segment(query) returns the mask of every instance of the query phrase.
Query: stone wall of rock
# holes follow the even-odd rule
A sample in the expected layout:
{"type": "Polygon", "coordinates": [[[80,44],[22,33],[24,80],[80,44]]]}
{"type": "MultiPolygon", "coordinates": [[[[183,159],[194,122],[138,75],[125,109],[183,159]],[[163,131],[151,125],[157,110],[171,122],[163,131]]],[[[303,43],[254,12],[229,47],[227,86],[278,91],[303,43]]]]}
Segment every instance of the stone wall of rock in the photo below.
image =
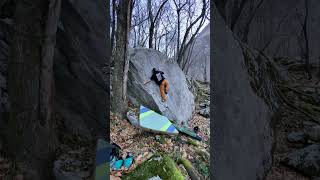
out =
{"type": "Polygon", "coordinates": [[[265,175],[271,165],[272,157],[271,153],[272,145],[272,129],[270,125],[272,114],[264,100],[254,91],[250,84],[251,78],[249,74],[240,44],[234,37],[232,32],[227,25],[219,13],[213,9],[214,13],[213,21],[213,39],[215,46],[213,49],[211,81],[212,81],[214,103],[212,108],[213,118],[211,126],[213,133],[211,138],[212,146],[214,150],[214,179],[228,179],[251,180],[262,179],[265,175]]]}
{"type": "MultiPolygon", "coordinates": [[[[250,1],[246,4],[238,17],[238,21],[235,25],[233,30],[237,36],[241,38],[245,33],[247,25],[249,27],[247,37],[249,46],[260,50],[264,48],[269,56],[296,57],[300,57],[305,47],[304,42],[304,37],[302,33],[302,26],[305,14],[305,7],[304,0],[253,0],[251,5],[250,1]],[[248,23],[250,20],[252,16],[252,23],[248,23]],[[255,11],[255,7],[259,7],[258,10],[255,11]],[[258,5],[262,2],[260,6],[258,5]]],[[[317,40],[320,33],[320,28],[319,30],[320,23],[318,20],[320,17],[319,7],[320,9],[320,2],[316,0],[309,0],[308,2],[309,14],[307,26],[307,30],[309,38],[310,54],[311,61],[316,62],[319,60],[320,52],[319,48],[320,42],[317,40]]],[[[240,7],[239,1],[233,0],[229,0],[224,9],[220,4],[219,8],[220,12],[224,13],[226,18],[227,23],[230,27],[236,9],[234,6],[240,7]]]]}
{"type": "MultiPolygon", "coordinates": [[[[79,133],[83,135],[105,134],[107,126],[106,115],[108,93],[106,90],[107,85],[104,79],[103,68],[105,66],[108,50],[105,48],[108,47],[105,28],[101,28],[106,22],[106,6],[104,1],[76,1],[64,0],[62,6],[59,25],[57,35],[57,41],[54,59],[55,97],[55,110],[64,120],[65,125],[68,130],[74,133],[79,133]]],[[[6,17],[0,20],[0,119],[4,117],[2,112],[7,111],[3,102],[7,100],[6,79],[7,64],[9,47],[10,30],[12,19],[6,17]]]]}

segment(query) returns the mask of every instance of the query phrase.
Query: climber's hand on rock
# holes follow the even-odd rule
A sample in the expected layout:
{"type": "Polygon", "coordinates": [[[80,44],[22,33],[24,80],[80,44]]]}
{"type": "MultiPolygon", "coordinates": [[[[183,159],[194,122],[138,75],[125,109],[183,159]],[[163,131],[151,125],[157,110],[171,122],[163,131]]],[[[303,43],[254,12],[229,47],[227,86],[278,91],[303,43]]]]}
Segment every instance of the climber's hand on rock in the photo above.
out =
{"type": "Polygon", "coordinates": [[[145,80],[144,85],[150,82],[150,80],[146,81],[145,80]]]}

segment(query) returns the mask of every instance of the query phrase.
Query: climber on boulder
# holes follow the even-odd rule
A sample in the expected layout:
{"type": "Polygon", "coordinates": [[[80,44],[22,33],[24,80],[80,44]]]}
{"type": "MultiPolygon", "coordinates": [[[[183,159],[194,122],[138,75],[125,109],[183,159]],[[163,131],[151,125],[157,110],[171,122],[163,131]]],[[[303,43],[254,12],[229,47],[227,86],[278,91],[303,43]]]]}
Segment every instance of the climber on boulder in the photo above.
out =
{"type": "Polygon", "coordinates": [[[161,71],[156,69],[157,68],[153,68],[152,71],[152,75],[150,79],[151,80],[149,80],[143,83],[146,84],[152,81],[152,80],[155,81],[156,84],[160,86],[160,94],[162,98],[162,102],[164,102],[168,99],[167,98],[165,94],[167,94],[169,89],[169,84],[167,79],[165,79],[164,75],[163,77],[164,72],[161,71]]]}

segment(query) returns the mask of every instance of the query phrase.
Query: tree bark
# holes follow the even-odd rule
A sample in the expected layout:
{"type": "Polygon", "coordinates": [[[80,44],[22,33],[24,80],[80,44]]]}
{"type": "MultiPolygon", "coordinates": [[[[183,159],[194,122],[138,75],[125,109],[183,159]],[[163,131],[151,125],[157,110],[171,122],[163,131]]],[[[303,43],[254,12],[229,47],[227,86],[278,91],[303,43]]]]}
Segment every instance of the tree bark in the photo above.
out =
{"type": "Polygon", "coordinates": [[[54,122],[52,117],[53,99],[53,61],[55,42],[55,36],[60,12],[61,4],[60,0],[36,0],[28,2],[22,1],[17,1],[15,15],[14,19],[15,21],[11,51],[9,59],[8,85],[8,89],[11,106],[10,113],[10,119],[8,123],[8,131],[6,135],[7,152],[13,156],[17,164],[18,171],[25,175],[24,179],[40,180],[45,179],[50,179],[52,175],[52,169],[51,165],[53,160],[56,143],[54,128],[54,122]]]}
{"type": "Polygon", "coordinates": [[[111,30],[112,28],[111,33],[111,50],[113,50],[114,46],[115,33],[115,29],[116,13],[116,0],[112,0],[112,15],[111,30]]]}
{"type": "MultiPolygon", "coordinates": [[[[150,26],[149,29],[149,48],[153,48],[153,44],[154,34],[155,25],[164,6],[168,0],[163,1],[158,10],[157,11],[156,15],[153,19],[152,7],[151,2],[151,0],[148,0],[148,5],[147,3],[149,15],[150,26]]],[[[155,43],[156,45],[156,41],[155,39],[155,43]]],[[[156,47],[155,48],[156,50],[156,47]]]]}
{"type": "Polygon", "coordinates": [[[129,63],[127,56],[128,42],[128,37],[130,29],[130,22],[131,18],[130,16],[131,4],[131,0],[120,0],[118,9],[117,18],[116,44],[113,56],[114,62],[114,71],[112,79],[112,89],[113,93],[112,97],[111,108],[112,112],[121,117],[124,117],[127,109],[127,83],[129,63]]]}
{"type": "Polygon", "coordinates": [[[177,51],[177,62],[178,64],[182,69],[183,65],[183,56],[186,50],[189,46],[190,44],[196,36],[200,30],[200,29],[203,24],[205,16],[206,8],[206,4],[205,0],[201,1],[203,2],[202,13],[192,22],[190,24],[187,28],[184,36],[183,40],[179,49],[179,51],[177,51]],[[189,41],[187,43],[187,39],[192,28],[198,21],[200,21],[199,25],[196,30],[195,32],[191,37],[189,41]]]}
{"type": "Polygon", "coordinates": [[[180,48],[179,50],[180,46],[180,25],[181,27],[180,22],[180,10],[178,10],[177,13],[177,52],[176,50],[177,53],[180,52],[180,48]]]}
{"type": "Polygon", "coordinates": [[[305,17],[303,27],[303,31],[305,39],[305,70],[308,76],[309,81],[311,78],[312,80],[312,75],[311,73],[310,66],[309,49],[309,42],[307,30],[308,20],[308,12],[309,14],[308,5],[308,0],[305,0],[305,17]]]}
{"type": "Polygon", "coordinates": [[[149,28],[149,48],[153,48],[153,42],[152,44],[153,37],[154,25],[153,18],[152,7],[151,0],[148,0],[147,5],[149,16],[150,27],[149,28]]]}

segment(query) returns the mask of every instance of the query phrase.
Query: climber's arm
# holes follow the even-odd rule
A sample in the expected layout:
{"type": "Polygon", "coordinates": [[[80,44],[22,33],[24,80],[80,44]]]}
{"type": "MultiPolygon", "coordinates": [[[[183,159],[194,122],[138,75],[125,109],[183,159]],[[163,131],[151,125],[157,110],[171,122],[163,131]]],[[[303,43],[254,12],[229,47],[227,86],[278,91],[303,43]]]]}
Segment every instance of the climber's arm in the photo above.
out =
{"type": "Polygon", "coordinates": [[[152,81],[152,79],[153,81],[155,77],[156,76],[152,75],[149,80],[148,80],[143,83],[146,84],[152,81]]]}
{"type": "Polygon", "coordinates": [[[146,84],[152,81],[150,80],[148,80],[143,83],[146,84]]]}

